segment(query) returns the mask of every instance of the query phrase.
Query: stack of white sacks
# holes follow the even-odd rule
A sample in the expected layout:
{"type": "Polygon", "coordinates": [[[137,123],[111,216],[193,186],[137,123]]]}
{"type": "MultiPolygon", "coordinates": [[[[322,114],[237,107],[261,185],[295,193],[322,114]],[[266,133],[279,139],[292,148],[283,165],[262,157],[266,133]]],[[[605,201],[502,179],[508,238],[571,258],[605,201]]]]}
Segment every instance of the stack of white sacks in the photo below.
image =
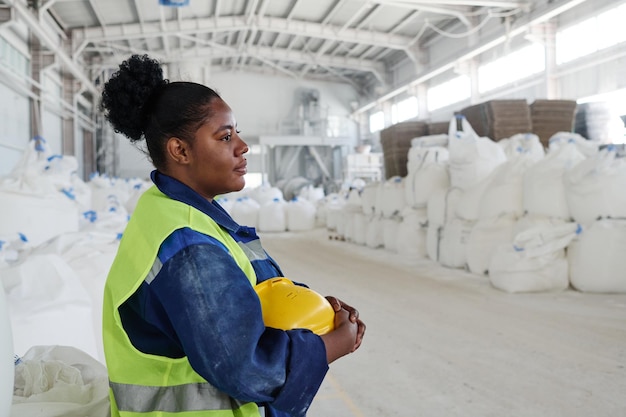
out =
{"type": "Polygon", "coordinates": [[[0,311],[0,335],[2,360],[9,351],[10,370],[0,373],[0,396],[7,391],[12,397],[11,416],[35,415],[48,416],[105,416],[108,412],[108,383],[101,346],[101,312],[104,281],[136,198],[147,186],[142,180],[119,180],[95,175],[87,184],[79,179],[75,173],[78,166],[76,158],[51,154],[42,138],[31,140],[29,148],[10,174],[0,180],[0,279],[2,285],[0,311]],[[18,364],[13,364],[13,354],[21,357],[18,364]]]}
{"type": "Polygon", "coordinates": [[[260,232],[282,232],[289,231],[293,232],[310,230],[319,226],[317,209],[324,197],[324,189],[311,186],[303,187],[293,199],[286,201],[283,196],[283,192],[279,188],[266,184],[255,188],[247,188],[241,191],[220,196],[218,200],[222,207],[240,224],[255,228],[260,232]]]}
{"type": "Polygon", "coordinates": [[[471,273],[487,276],[494,287],[509,292],[556,291],[571,287],[584,292],[626,292],[626,258],[622,254],[626,252],[626,163],[610,145],[600,151],[598,145],[574,133],[560,132],[552,137],[546,151],[535,134],[520,134],[497,142],[477,136],[467,121],[460,116],[461,129],[457,129],[456,117],[451,121],[449,134],[414,138],[408,156],[408,174],[405,178],[394,177],[382,182],[371,183],[329,204],[344,219],[340,222],[327,221],[327,228],[343,236],[347,241],[375,248],[383,248],[414,259],[429,258],[446,267],[467,269],[471,273]]]}

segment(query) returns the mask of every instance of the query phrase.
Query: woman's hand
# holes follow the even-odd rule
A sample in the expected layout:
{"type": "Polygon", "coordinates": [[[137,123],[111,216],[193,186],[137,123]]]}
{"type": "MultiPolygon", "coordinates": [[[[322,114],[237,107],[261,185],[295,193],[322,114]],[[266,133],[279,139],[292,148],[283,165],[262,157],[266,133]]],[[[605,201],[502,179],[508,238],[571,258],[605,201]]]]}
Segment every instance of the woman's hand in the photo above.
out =
{"type": "Polygon", "coordinates": [[[356,323],[358,327],[356,340],[355,345],[352,351],[357,350],[361,345],[366,328],[366,326],[359,318],[359,314],[358,310],[335,297],[331,296],[327,296],[326,298],[329,302],[333,308],[336,313],[337,313],[343,309],[349,312],[349,319],[352,323],[356,323]]]}
{"type": "Polygon", "coordinates": [[[327,299],[333,308],[336,314],[335,326],[336,330],[340,330],[342,327],[346,327],[350,328],[356,325],[356,332],[352,340],[353,342],[348,351],[340,355],[341,356],[353,352],[359,348],[362,342],[366,327],[359,317],[359,313],[356,309],[333,296],[328,296],[327,299]],[[347,323],[343,323],[344,319],[347,323]]]}

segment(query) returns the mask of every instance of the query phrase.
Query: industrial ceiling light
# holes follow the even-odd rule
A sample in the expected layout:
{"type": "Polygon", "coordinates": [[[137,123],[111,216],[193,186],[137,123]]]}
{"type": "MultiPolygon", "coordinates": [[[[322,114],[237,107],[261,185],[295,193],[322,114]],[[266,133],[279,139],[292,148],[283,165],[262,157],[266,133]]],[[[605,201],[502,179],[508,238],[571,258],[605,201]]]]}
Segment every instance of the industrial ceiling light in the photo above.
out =
{"type": "Polygon", "coordinates": [[[191,0],[159,0],[159,5],[171,7],[179,7],[188,6],[190,1],[191,0]]]}

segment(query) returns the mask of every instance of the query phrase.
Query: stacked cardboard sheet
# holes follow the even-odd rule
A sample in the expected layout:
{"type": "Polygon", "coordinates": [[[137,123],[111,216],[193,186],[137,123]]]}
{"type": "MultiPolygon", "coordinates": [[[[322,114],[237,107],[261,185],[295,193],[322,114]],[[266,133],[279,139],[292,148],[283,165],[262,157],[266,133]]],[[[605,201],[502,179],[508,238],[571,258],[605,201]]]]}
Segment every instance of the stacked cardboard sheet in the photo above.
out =
{"type": "Polygon", "coordinates": [[[557,132],[569,132],[573,131],[577,102],[572,100],[557,100],[537,99],[530,106],[530,111],[532,123],[532,132],[538,136],[542,144],[547,148],[549,139],[557,132]]]}
{"type": "Polygon", "coordinates": [[[427,124],[423,122],[403,122],[391,126],[385,129],[380,132],[380,139],[383,152],[384,162],[385,180],[395,176],[405,177],[407,174],[407,166],[408,152],[411,146],[411,140],[416,137],[426,136],[427,132],[427,124]]]}
{"type": "Polygon", "coordinates": [[[466,107],[460,113],[464,115],[479,136],[485,136],[497,141],[521,133],[528,133],[532,131],[532,125],[529,107],[525,99],[512,99],[510,100],[493,100],[478,104],[466,107]]]}

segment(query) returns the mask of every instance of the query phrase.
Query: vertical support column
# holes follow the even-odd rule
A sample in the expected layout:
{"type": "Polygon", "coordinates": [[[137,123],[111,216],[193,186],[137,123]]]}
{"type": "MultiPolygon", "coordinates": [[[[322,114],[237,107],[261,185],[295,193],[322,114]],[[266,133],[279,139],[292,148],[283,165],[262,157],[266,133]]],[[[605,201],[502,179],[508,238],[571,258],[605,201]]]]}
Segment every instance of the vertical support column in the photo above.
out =
{"type": "Polygon", "coordinates": [[[545,75],[546,97],[549,99],[555,99],[560,97],[558,84],[556,74],[557,65],[556,62],[556,32],[555,25],[549,21],[543,24],[544,31],[543,29],[545,52],[545,60],[546,66],[545,71],[545,75]]]}
{"type": "Polygon", "coordinates": [[[63,154],[80,156],[81,155],[76,155],[76,146],[75,142],[76,128],[76,112],[78,111],[75,98],[78,88],[76,80],[74,79],[72,75],[64,71],[62,76],[63,82],[62,94],[64,102],[72,104],[72,110],[63,117],[62,128],[63,135],[62,148],[63,154]]]}
{"type": "Polygon", "coordinates": [[[31,85],[31,90],[33,93],[33,97],[31,100],[31,125],[30,129],[31,133],[31,137],[45,137],[42,125],[42,114],[43,110],[42,105],[42,93],[41,89],[42,81],[42,72],[44,67],[43,58],[43,50],[44,48],[38,38],[30,33],[29,38],[30,38],[31,68],[31,77],[35,82],[31,85]]]}
{"type": "Polygon", "coordinates": [[[386,102],[381,103],[380,108],[383,111],[384,117],[385,128],[391,126],[392,124],[391,110],[392,104],[388,101],[384,101],[386,102]]]}
{"type": "Polygon", "coordinates": [[[83,165],[84,177],[86,178],[92,173],[96,172],[97,170],[95,154],[96,153],[95,138],[93,132],[87,129],[83,129],[83,153],[82,157],[84,162],[83,161],[83,165]]]}
{"type": "Polygon", "coordinates": [[[418,106],[418,119],[429,119],[430,115],[428,107],[427,94],[427,88],[424,83],[420,83],[414,87],[415,94],[417,98],[418,106]]]}

